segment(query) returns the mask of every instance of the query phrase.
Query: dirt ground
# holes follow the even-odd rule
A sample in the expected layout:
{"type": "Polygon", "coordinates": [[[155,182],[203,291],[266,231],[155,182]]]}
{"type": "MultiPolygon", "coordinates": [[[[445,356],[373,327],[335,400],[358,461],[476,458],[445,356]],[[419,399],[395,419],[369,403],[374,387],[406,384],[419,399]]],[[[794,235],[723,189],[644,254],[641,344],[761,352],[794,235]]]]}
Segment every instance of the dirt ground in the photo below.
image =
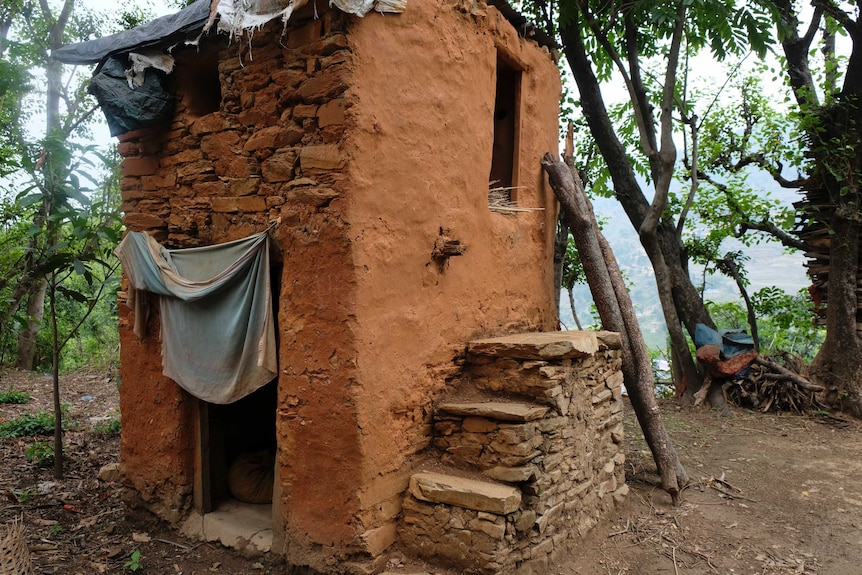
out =
{"type": "MultiPolygon", "coordinates": [[[[687,574],[779,574],[862,575],[862,494],[858,493],[862,469],[862,424],[821,414],[809,416],[762,414],[736,409],[722,415],[707,408],[695,409],[666,401],[663,405],[666,424],[692,480],[676,509],[656,486],[650,455],[629,411],[627,415],[627,474],[631,492],[628,504],[595,528],[564,561],[548,571],[556,575],[687,574]]],[[[54,480],[50,469],[39,467],[25,457],[29,446],[48,437],[0,440],[0,525],[22,516],[36,573],[74,575],[118,573],[172,574],[286,574],[284,565],[270,558],[243,557],[213,544],[188,541],[159,524],[126,516],[119,485],[97,480],[99,468],[118,459],[119,436],[97,432],[93,427],[117,417],[117,387],[109,374],[79,373],[62,377],[61,385],[71,427],[66,433],[67,471],[64,480],[54,480]],[[135,551],[141,553],[137,562],[131,560],[135,551]]],[[[24,405],[0,405],[0,424],[24,413],[50,409],[50,377],[0,371],[0,392],[11,389],[29,392],[33,399],[24,405]]],[[[397,552],[390,563],[391,572],[436,572],[428,567],[399,561],[397,552]]]]}

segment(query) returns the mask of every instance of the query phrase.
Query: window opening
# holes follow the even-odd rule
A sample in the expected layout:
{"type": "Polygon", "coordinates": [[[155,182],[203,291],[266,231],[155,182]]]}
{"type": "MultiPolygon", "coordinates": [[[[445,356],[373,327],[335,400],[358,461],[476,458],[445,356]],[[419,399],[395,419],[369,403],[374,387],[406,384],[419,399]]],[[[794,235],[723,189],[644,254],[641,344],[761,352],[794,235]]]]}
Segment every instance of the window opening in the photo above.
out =
{"type": "Polygon", "coordinates": [[[211,113],[219,111],[222,98],[218,65],[219,53],[218,46],[208,46],[199,50],[188,50],[177,54],[177,64],[184,63],[182,75],[174,74],[176,76],[188,115],[194,119],[211,113]]]}
{"type": "Polygon", "coordinates": [[[518,178],[518,154],[520,119],[519,109],[522,72],[511,64],[498,53],[496,67],[496,89],[494,115],[494,135],[491,168],[489,178],[489,207],[494,211],[506,212],[506,208],[514,207],[516,203],[516,190],[518,178]]]}

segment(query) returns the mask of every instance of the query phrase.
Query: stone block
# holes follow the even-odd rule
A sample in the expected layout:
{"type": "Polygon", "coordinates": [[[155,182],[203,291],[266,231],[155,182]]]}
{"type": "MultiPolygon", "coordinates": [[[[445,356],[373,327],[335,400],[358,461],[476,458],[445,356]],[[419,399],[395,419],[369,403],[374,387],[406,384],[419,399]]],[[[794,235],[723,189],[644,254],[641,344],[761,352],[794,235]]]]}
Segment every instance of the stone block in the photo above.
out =
{"type": "Polygon", "coordinates": [[[516,467],[505,467],[499,466],[484,470],[483,474],[495,480],[510,483],[518,483],[527,481],[538,474],[535,466],[529,465],[516,467]]]}
{"type": "Polygon", "coordinates": [[[296,90],[295,96],[307,103],[322,103],[328,101],[344,92],[347,88],[347,84],[345,78],[345,74],[339,65],[329,67],[325,73],[320,73],[303,81],[296,90]]]}
{"type": "Polygon", "coordinates": [[[533,360],[559,359],[590,356],[598,351],[598,341],[593,332],[578,331],[568,332],[549,332],[520,334],[472,341],[468,345],[468,352],[472,354],[533,360]]]}
{"type": "Polygon", "coordinates": [[[590,402],[594,405],[612,399],[613,394],[610,389],[604,389],[598,393],[593,395],[590,402]]]}
{"type": "Polygon", "coordinates": [[[294,124],[290,124],[286,126],[274,126],[266,127],[254,133],[248,140],[243,147],[246,152],[268,149],[276,150],[285,147],[292,146],[300,142],[304,134],[303,130],[294,124]]]}
{"type": "Polygon", "coordinates": [[[304,69],[290,68],[275,71],[271,76],[271,81],[275,84],[286,87],[295,88],[308,77],[304,69]]]}
{"type": "Polygon", "coordinates": [[[107,482],[109,483],[119,481],[121,474],[121,468],[119,462],[115,462],[104,465],[100,468],[97,476],[100,481],[107,482]]]}
{"type": "Polygon", "coordinates": [[[624,381],[623,375],[621,371],[614,371],[605,381],[605,385],[609,388],[621,388],[624,381]]]}
{"type": "Polygon", "coordinates": [[[548,412],[549,408],[532,404],[517,402],[490,401],[486,402],[469,402],[465,403],[445,402],[438,405],[438,410],[454,415],[475,416],[504,421],[516,421],[525,422],[540,419],[548,412]]]}
{"type": "Polygon", "coordinates": [[[215,197],[208,200],[210,201],[211,211],[219,213],[231,213],[239,211],[236,198],[226,197],[215,197]]]}
{"type": "Polygon", "coordinates": [[[317,116],[318,106],[316,105],[310,105],[296,104],[293,109],[293,117],[305,119],[306,118],[313,118],[317,116]]]}
{"type": "Polygon", "coordinates": [[[378,556],[397,540],[397,526],[395,522],[390,522],[376,528],[368,530],[361,535],[362,540],[366,551],[374,557],[378,556]]]}
{"type": "Polygon", "coordinates": [[[617,506],[623,505],[627,498],[629,492],[629,488],[627,484],[623,484],[616,489],[612,494],[614,502],[617,506]]]}
{"type": "Polygon", "coordinates": [[[169,172],[156,175],[145,175],[140,177],[141,188],[148,191],[159,190],[167,188],[173,188],[176,184],[177,176],[174,171],[169,172]]]}
{"type": "Polygon", "coordinates": [[[159,166],[159,158],[154,156],[144,156],[142,157],[125,158],[122,162],[121,169],[121,174],[123,177],[130,176],[136,176],[151,175],[155,173],[159,166]]]}
{"type": "Polygon", "coordinates": [[[306,146],[300,150],[300,164],[303,170],[315,168],[320,169],[339,169],[345,166],[345,159],[340,149],[335,145],[306,146]]]}
{"type": "Polygon", "coordinates": [[[288,201],[292,203],[306,204],[318,207],[325,205],[332,200],[340,195],[337,191],[331,188],[322,186],[303,186],[293,188],[288,191],[286,195],[288,201]]]}
{"type": "Polygon", "coordinates": [[[521,502],[521,494],[519,490],[510,486],[489,482],[430,472],[415,473],[411,478],[409,489],[411,494],[418,499],[434,503],[442,503],[470,509],[503,515],[511,513],[517,510],[521,502]]]}
{"type": "Polygon", "coordinates": [[[317,112],[318,122],[318,126],[322,128],[328,126],[342,124],[345,119],[345,111],[343,98],[339,98],[328,102],[320,106],[317,112]]]}
{"type": "Polygon", "coordinates": [[[261,174],[265,182],[285,182],[290,181],[293,177],[294,171],[294,167],[297,157],[294,150],[275,154],[261,163],[261,174]]]}
{"type": "Polygon", "coordinates": [[[235,198],[235,202],[238,210],[243,213],[256,212],[264,211],[266,208],[266,202],[264,197],[258,196],[246,196],[244,197],[235,198]]]}
{"type": "Polygon", "coordinates": [[[497,430],[498,424],[495,422],[485,418],[475,417],[466,417],[462,423],[462,427],[465,432],[478,433],[488,433],[497,430]]]}
{"type": "Polygon", "coordinates": [[[190,127],[190,132],[194,135],[198,135],[221,131],[229,128],[229,124],[225,116],[219,112],[215,112],[201,117],[195,120],[190,127]]]}
{"type": "Polygon", "coordinates": [[[122,217],[124,225],[131,231],[139,231],[150,230],[162,227],[166,222],[160,217],[156,215],[147,213],[133,213],[127,213],[122,217]]]}
{"type": "Polygon", "coordinates": [[[621,337],[618,332],[600,331],[598,332],[594,332],[599,342],[600,349],[617,350],[621,350],[621,337]]]}

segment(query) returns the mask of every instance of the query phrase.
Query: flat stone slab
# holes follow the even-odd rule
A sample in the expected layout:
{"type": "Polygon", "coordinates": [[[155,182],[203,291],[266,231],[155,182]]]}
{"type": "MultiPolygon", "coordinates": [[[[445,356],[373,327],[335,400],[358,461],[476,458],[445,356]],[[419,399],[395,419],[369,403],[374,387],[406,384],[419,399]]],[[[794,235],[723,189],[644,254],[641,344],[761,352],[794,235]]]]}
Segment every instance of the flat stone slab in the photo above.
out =
{"type": "Polygon", "coordinates": [[[526,466],[512,467],[505,467],[499,466],[482,471],[483,474],[495,480],[510,483],[518,483],[527,481],[531,478],[539,474],[538,469],[531,464],[526,466]]]}
{"type": "Polygon", "coordinates": [[[452,415],[467,416],[475,416],[502,421],[521,422],[528,422],[544,417],[550,408],[529,403],[494,401],[488,402],[445,402],[438,405],[438,410],[452,415]]]}
{"type": "Polygon", "coordinates": [[[595,332],[599,345],[600,349],[607,349],[616,350],[621,349],[621,338],[620,333],[608,331],[599,331],[595,332]]]}
{"type": "Polygon", "coordinates": [[[567,359],[590,356],[596,353],[599,349],[599,342],[595,332],[583,331],[566,331],[562,332],[543,332],[520,334],[470,341],[467,347],[468,352],[474,354],[488,356],[530,360],[542,360],[567,359]]]}
{"type": "Polygon", "coordinates": [[[181,527],[181,533],[190,538],[213,542],[218,541],[224,546],[255,554],[269,553],[272,546],[272,506],[241,503],[234,500],[228,500],[221,504],[216,511],[202,515],[193,512],[181,527]]]}
{"type": "Polygon", "coordinates": [[[521,502],[521,492],[516,488],[506,485],[431,472],[422,472],[413,475],[410,480],[410,493],[417,499],[433,503],[441,503],[469,509],[502,515],[508,514],[518,510],[521,502]]]}

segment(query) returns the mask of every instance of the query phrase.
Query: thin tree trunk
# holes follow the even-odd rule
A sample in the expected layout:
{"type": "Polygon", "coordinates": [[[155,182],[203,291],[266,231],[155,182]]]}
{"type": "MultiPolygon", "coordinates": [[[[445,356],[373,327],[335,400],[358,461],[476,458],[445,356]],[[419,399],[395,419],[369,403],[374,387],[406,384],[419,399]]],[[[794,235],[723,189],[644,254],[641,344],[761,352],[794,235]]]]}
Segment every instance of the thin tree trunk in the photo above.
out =
{"type": "Polygon", "coordinates": [[[60,345],[58,332],[57,317],[55,304],[56,300],[56,287],[55,283],[56,277],[52,274],[50,281],[50,295],[49,300],[52,335],[52,370],[54,421],[54,457],[53,474],[55,479],[62,479],[64,474],[63,432],[62,423],[62,408],[60,400],[59,379],[59,359],[60,345]]]}
{"type": "Polygon", "coordinates": [[[566,251],[568,244],[568,239],[569,231],[561,216],[558,217],[554,248],[554,292],[556,316],[559,321],[561,315],[560,310],[560,293],[562,289],[562,279],[566,251]]]}
{"type": "Polygon", "coordinates": [[[44,312],[45,295],[47,283],[44,279],[40,279],[30,286],[29,295],[27,302],[27,325],[19,332],[18,341],[16,367],[22,370],[31,371],[35,369],[35,364],[38,335],[40,331],[44,312]]]}
{"type": "MultiPolygon", "coordinates": [[[[52,211],[55,197],[60,194],[67,168],[63,160],[55,157],[46,147],[45,161],[42,167],[43,178],[40,186],[43,196],[41,209],[34,218],[34,226],[47,230],[51,227],[48,218],[52,211]]],[[[45,112],[46,116],[46,140],[59,138],[62,133],[62,122],[60,114],[60,101],[63,93],[62,82],[63,67],[61,63],[48,57],[45,64],[46,88],[45,112]]],[[[58,16],[54,18],[48,3],[43,0],[39,5],[43,16],[49,24],[49,50],[55,50],[63,45],[63,35],[74,6],[74,0],[65,0],[58,16]]],[[[28,323],[28,328],[19,333],[19,349],[26,349],[28,340],[35,342],[41,324],[44,308],[45,290],[43,286],[38,292],[31,289],[28,305],[41,310],[37,315],[32,313],[33,323],[28,323]]],[[[39,241],[35,235],[29,246],[38,254],[40,241],[47,247],[56,243],[56,232],[47,234],[39,241]]],[[[25,364],[29,358],[18,356],[18,364],[25,364]]],[[[24,272],[30,272],[29,266],[24,272]]]]}
{"type": "Polygon", "coordinates": [[[584,330],[580,322],[576,311],[574,299],[573,294],[573,288],[567,286],[567,290],[570,307],[572,314],[578,330],[584,330]]]}
{"type": "Polygon", "coordinates": [[[724,258],[719,262],[725,266],[728,272],[734,280],[743,299],[747,310],[747,319],[756,350],[760,351],[760,344],[759,337],[756,314],[742,277],[736,264],[731,258],[724,258]]]}
{"type": "Polygon", "coordinates": [[[546,154],[542,162],[577,245],[586,276],[604,328],[621,333],[622,368],[627,390],[640,425],[657,467],[664,490],[670,494],[674,504],[678,503],[680,490],[689,482],[661,419],[659,407],[655,399],[652,366],[621,275],[608,245],[599,231],[592,208],[576,173],[563,163],[546,154]]]}

